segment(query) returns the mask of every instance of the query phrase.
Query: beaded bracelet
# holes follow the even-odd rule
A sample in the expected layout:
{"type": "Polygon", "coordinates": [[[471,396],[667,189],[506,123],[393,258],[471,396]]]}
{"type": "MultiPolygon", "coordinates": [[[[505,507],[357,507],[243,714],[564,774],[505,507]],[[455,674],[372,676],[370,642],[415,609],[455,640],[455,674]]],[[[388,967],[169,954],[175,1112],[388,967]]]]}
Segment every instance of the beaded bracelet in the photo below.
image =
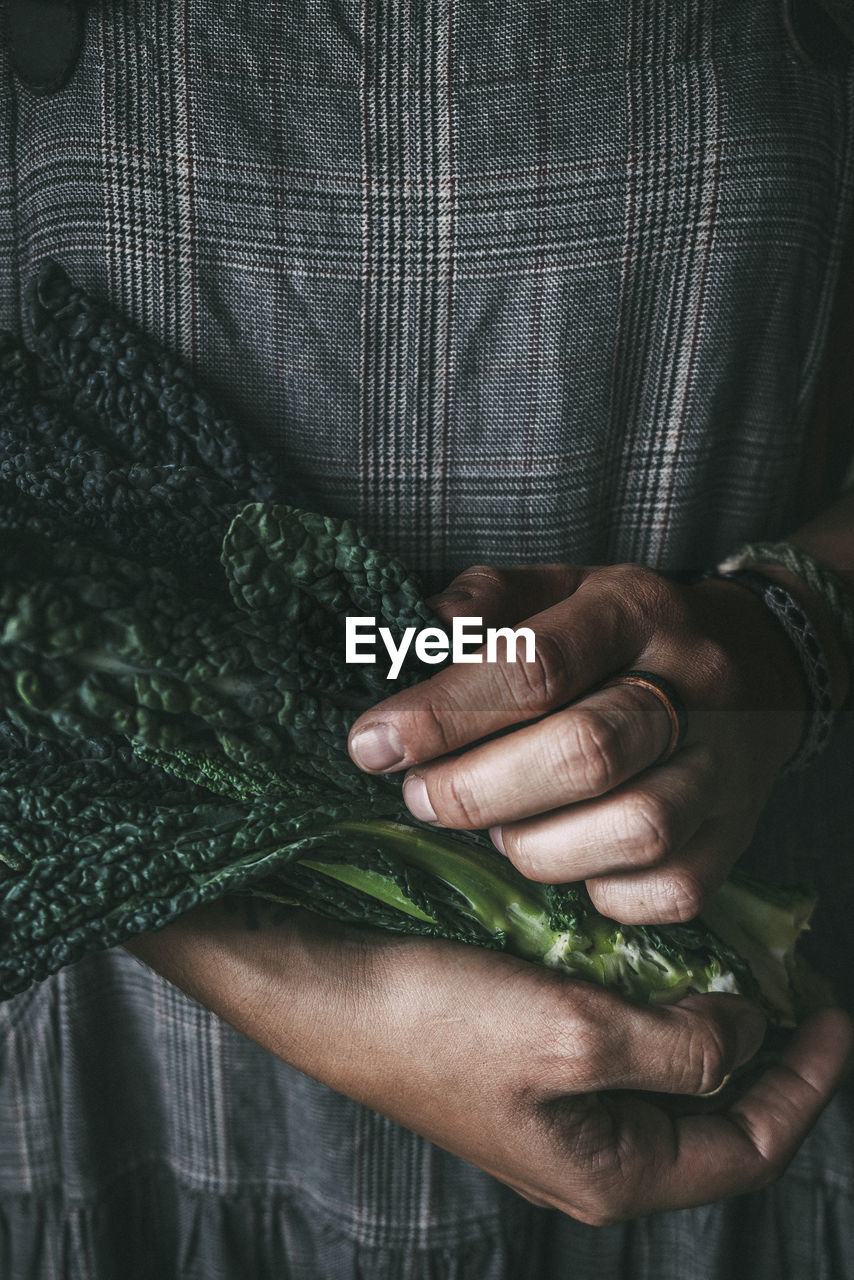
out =
{"type": "Polygon", "coordinates": [[[835,717],[832,702],[830,672],[823,648],[807,615],[785,587],[759,573],[744,569],[728,569],[730,561],[726,561],[708,576],[735,582],[757,595],[779,623],[795,649],[802,669],[808,692],[807,721],[799,747],[783,771],[789,773],[804,769],[821,753],[829,740],[835,717]]]}

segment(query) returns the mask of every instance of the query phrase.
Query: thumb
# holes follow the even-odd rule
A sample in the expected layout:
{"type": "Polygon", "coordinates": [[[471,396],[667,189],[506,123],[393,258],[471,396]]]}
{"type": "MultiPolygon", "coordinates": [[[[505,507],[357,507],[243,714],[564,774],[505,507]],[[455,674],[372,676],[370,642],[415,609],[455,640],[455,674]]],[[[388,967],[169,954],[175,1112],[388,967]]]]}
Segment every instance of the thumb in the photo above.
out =
{"type": "Polygon", "coordinates": [[[427,603],[445,624],[457,617],[479,617],[488,626],[513,626],[550,607],[575,592],[588,571],[582,567],[557,563],[506,567],[478,565],[469,568],[459,575],[440,593],[428,599],[427,603]]]}

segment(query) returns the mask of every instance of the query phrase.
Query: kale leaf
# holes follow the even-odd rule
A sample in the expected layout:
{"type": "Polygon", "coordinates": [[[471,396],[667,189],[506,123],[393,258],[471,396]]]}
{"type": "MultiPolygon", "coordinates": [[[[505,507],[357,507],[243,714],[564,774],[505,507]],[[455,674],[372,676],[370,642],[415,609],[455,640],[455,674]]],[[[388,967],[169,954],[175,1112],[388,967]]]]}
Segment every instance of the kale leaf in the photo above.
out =
{"type": "Polygon", "coordinates": [[[310,486],[289,476],[224,418],[174,357],[75,286],[55,263],[46,263],[29,294],[32,352],[10,333],[0,339],[0,999],[85,954],[164,924],[198,903],[240,891],[301,904],[332,918],[504,949],[645,1000],[674,1000],[691,991],[738,990],[759,995],[779,1022],[795,1018],[793,943],[809,915],[809,897],[776,891],[774,974],[744,960],[752,945],[769,952],[755,921],[762,919],[763,886],[733,891],[714,926],[623,927],[598,915],[582,885],[542,886],[523,879],[481,833],[441,833],[414,821],[403,806],[399,778],[370,778],[355,768],[345,750],[348,726],[370,704],[427,674],[411,653],[393,685],[373,666],[344,664],[344,626],[347,616],[375,616],[399,640],[406,628],[436,625],[415,576],[347,519],[312,513],[310,486]],[[780,948],[780,921],[787,911],[798,922],[780,948]],[[723,940],[733,918],[739,917],[736,948],[723,940]]]}

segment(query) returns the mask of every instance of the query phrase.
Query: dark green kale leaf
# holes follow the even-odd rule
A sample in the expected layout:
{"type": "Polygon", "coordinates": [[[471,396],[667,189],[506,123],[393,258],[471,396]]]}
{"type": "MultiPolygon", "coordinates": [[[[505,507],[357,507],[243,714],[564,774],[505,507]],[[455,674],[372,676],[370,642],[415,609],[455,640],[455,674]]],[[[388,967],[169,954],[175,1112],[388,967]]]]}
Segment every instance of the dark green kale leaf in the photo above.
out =
{"type": "Polygon", "coordinates": [[[702,922],[668,928],[627,927],[598,915],[582,885],[542,886],[523,879],[480,833],[445,834],[413,822],[402,804],[399,778],[370,778],[354,767],[345,749],[349,723],[375,701],[431,672],[409,657],[396,683],[379,667],[344,663],[346,617],[373,616],[399,639],[406,628],[436,624],[414,575],[349,520],[311,512],[308,486],[291,479],[220,414],[173,356],[71,284],[58,265],[46,263],[30,294],[32,353],[12,334],[0,340],[0,999],[86,953],[164,924],[199,903],[241,890],[304,905],[331,918],[503,949],[644,1000],[674,1000],[694,990],[756,990],[753,975],[761,973],[762,998],[779,1021],[794,1018],[792,946],[809,913],[803,895],[762,914],[755,889],[732,888],[712,931],[702,922]],[[736,919],[738,938],[730,945],[719,940],[736,919]],[[761,941],[764,920],[773,922],[773,944],[761,941]],[[744,947],[760,957],[745,964],[744,947]]]}

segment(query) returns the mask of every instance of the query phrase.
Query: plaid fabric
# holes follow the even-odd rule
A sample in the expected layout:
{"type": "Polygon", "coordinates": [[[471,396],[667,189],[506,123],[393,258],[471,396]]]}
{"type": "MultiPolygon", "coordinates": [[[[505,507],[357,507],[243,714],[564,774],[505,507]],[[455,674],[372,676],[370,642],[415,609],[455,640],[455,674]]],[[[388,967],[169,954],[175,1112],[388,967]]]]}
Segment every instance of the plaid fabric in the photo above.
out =
{"type": "Polygon", "coordinates": [[[790,46],[776,0],[569,2],[438,0],[410,3],[107,0],[90,5],[85,54],[69,87],[47,100],[8,88],[0,251],[16,264],[0,283],[0,318],[15,323],[22,279],[48,254],[193,363],[243,423],[279,449],[320,502],[353,513],[422,567],[435,586],[474,559],[636,559],[669,566],[704,565],[745,538],[784,531],[801,503],[801,458],[851,194],[850,77],[835,67],[811,65],[790,46]]]}
{"type": "MultiPolygon", "coordinates": [[[[355,514],[422,569],[431,587],[474,560],[638,559],[662,566],[704,565],[746,538],[781,535],[814,501],[805,470],[811,412],[854,187],[851,69],[799,40],[782,0],[560,0],[361,0],[92,0],[80,68],[62,93],[40,100],[17,87],[4,60],[0,120],[0,324],[21,327],[21,287],[48,254],[191,362],[248,431],[269,442],[319,505],[355,514]]],[[[0,1008],[0,1274],[4,1280],[137,1277],[529,1277],[677,1280],[854,1276],[853,1100],[841,1096],[778,1187],[722,1205],[597,1231],[533,1208],[473,1169],[282,1066],[119,952],[95,956],[0,1008]]],[[[769,812],[753,853],[757,865],[818,880],[826,899],[815,941],[817,958],[850,985],[852,734],[808,777],[791,780],[769,812]]]]}

